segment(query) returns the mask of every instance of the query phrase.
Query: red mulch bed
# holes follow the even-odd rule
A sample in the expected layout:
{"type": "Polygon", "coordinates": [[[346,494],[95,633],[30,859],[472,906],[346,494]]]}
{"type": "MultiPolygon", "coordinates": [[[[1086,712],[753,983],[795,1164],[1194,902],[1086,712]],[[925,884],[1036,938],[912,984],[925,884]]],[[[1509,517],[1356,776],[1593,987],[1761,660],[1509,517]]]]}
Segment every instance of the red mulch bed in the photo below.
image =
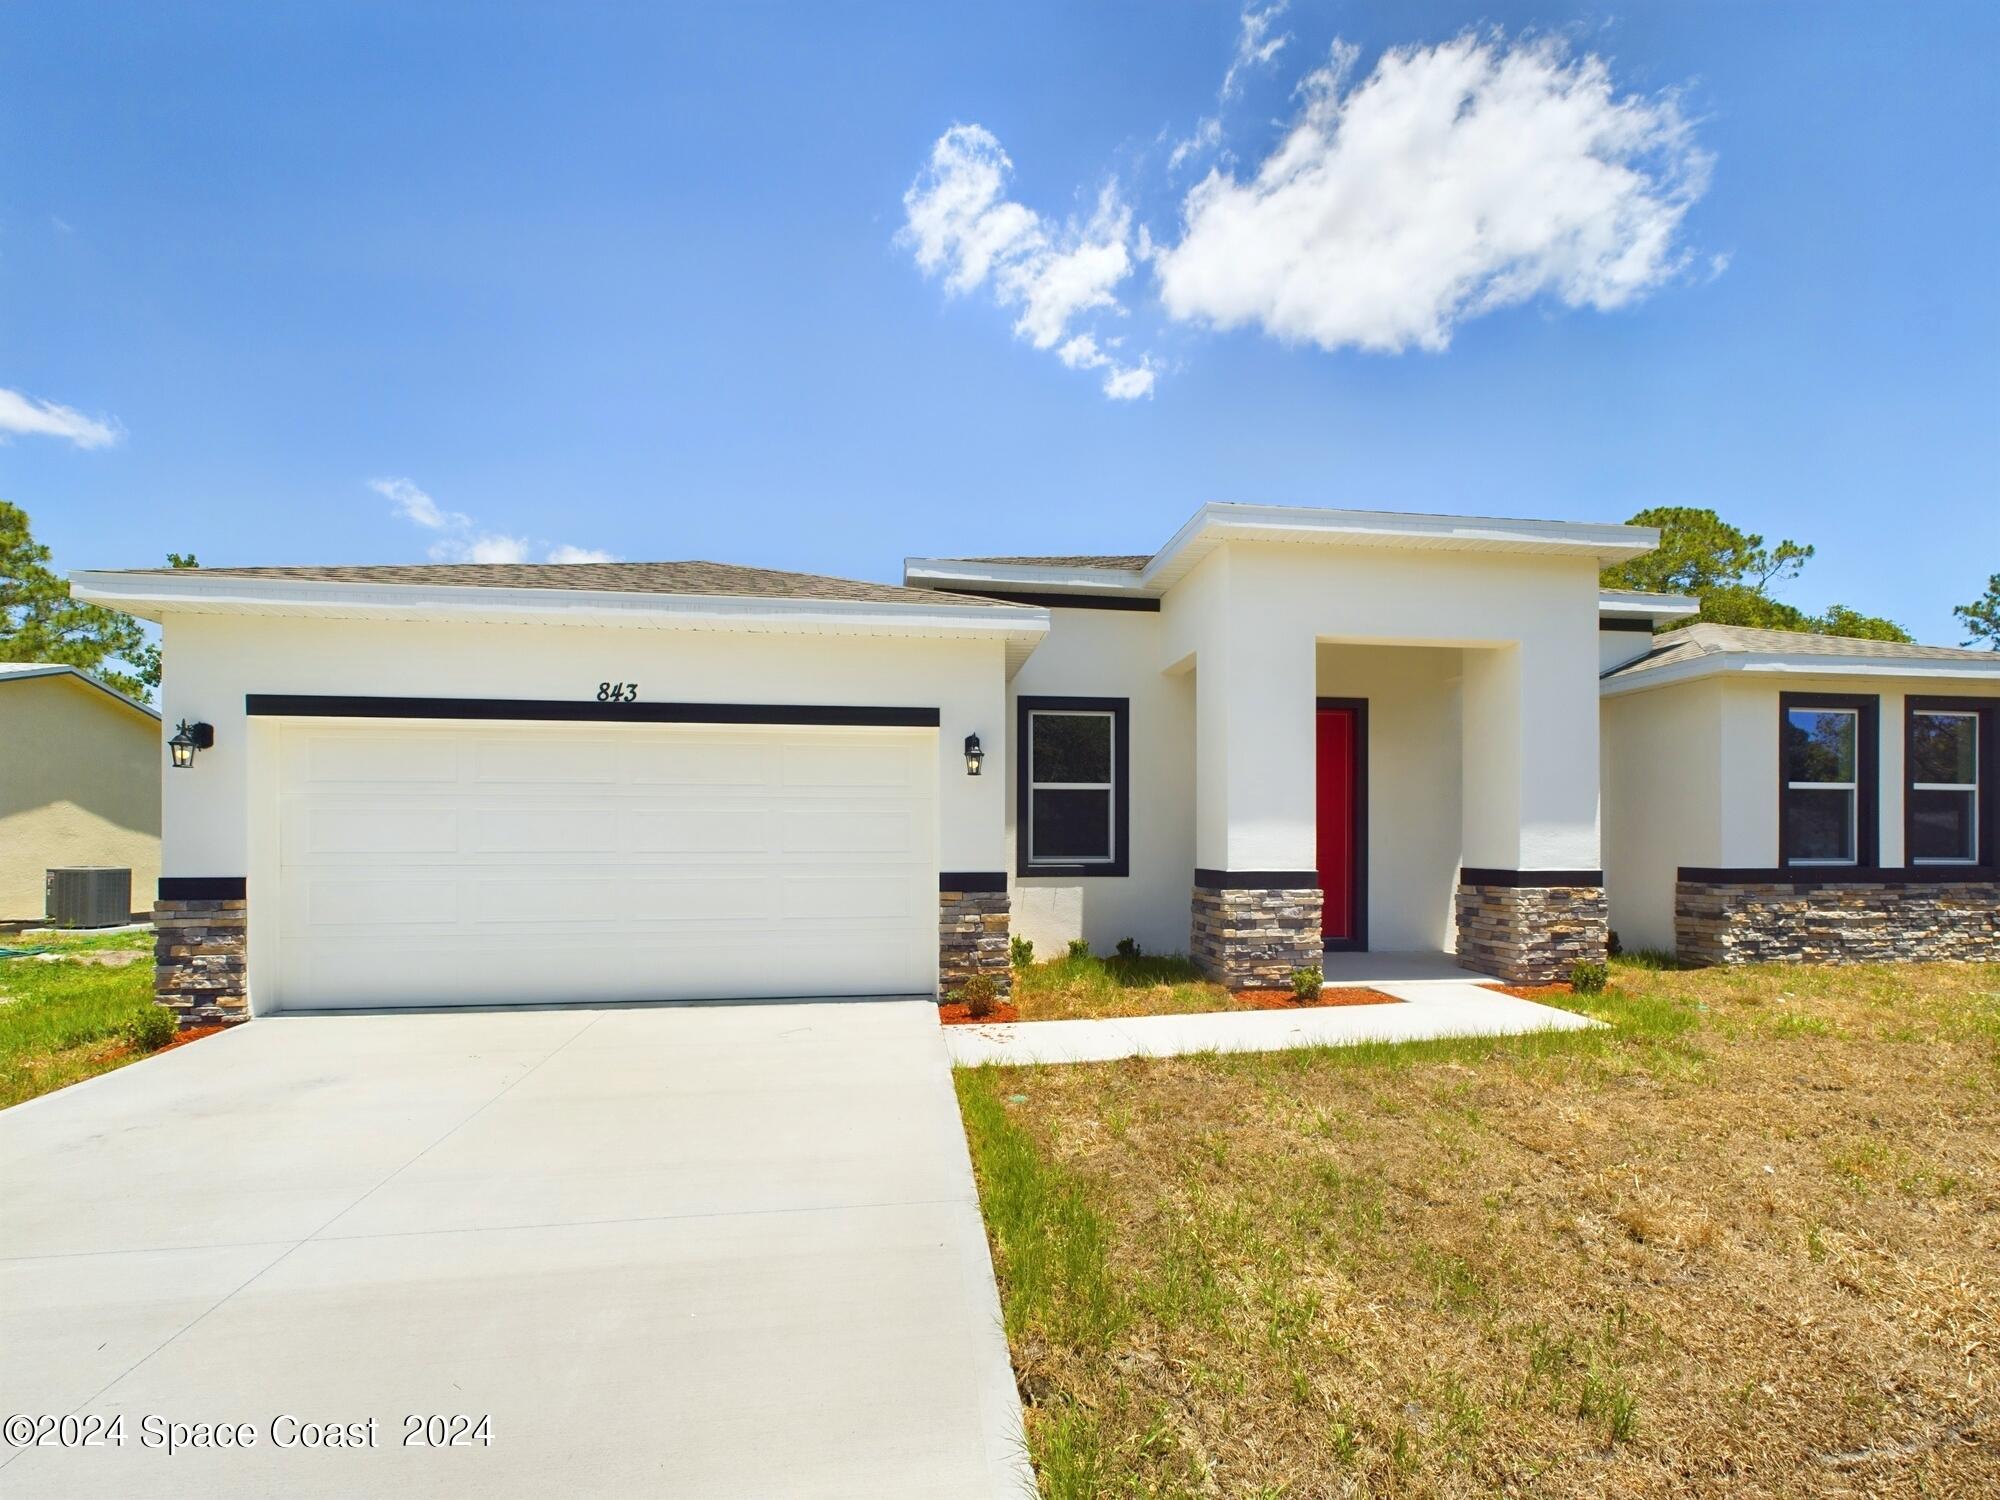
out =
{"type": "Polygon", "coordinates": [[[1493,984],[1484,986],[1515,997],[1530,1000],[1539,1000],[1556,996],[1567,996],[1573,993],[1573,988],[1568,982],[1537,985],[1521,985],[1493,984]]]}
{"type": "Polygon", "coordinates": [[[968,1008],[963,1002],[941,1004],[939,1008],[940,1024],[949,1025],[1010,1023],[1020,1019],[1017,1009],[1011,1003],[997,1002],[987,1014],[976,1019],[970,1015],[968,1008]]]}
{"type": "Polygon", "coordinates": [[[174,1037],[156,1051],[163,1052],[204,1038],[228,1029],[226,1025],[217,1024],[186,1029],[177,1032],[174,1037]]]}
{"type": "Polygon", "coordinates": [[[1233,992],[1233,997],[1242,1007],[1263,1010],[1279,1010],[1401,1003],[1396,997],[1363,987],[1337,987],[1322,989],[1313,999],[1302,1001],[1290,990],[1268,989],[1246,989],[1233,992]]]}

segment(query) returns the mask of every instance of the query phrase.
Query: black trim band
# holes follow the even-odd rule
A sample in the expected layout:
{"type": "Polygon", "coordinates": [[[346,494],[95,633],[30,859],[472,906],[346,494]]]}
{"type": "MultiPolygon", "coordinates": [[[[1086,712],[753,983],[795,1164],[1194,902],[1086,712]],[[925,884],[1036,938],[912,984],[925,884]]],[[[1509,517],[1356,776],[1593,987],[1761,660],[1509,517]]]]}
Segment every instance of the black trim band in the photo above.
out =
{"type": "Polygon", "coordinates": [[[1159,598],[1123,595],[1091,595],[954,587],[948,592],[1000,601],[1049,608],[1066,608],[1158,612],[1162,609],[1159,598]]]}
{"type": "Polygon", "coordinates": [[[1767,868],[1681,867],[1677,870],[1677,881],[1692,884],[1775,884],[1792,886],[1954,884],[2000,883],[2000,866],[1923,865],[1903,867],[1851,866],[1798,866],[1767,868]]]}
{"type": "Polygon", "coordinates": [[[1599,617],[1598,627],[1600,631],[1624,632],[1654,634],[1655,630],[1651,619],[1636,620],[1599,617]]]}
{"type": "Polygon", "coordinates": [[[1581,887],[1598,887],[1604,884],[1603,870],[1520,870],[1472,867],[1461,867],[1460,883],[1464,885],[1531,889],[1581,887]]]}
{"type": "Polygon", "coordinates": [[[163,876],[158,879],[158,900],[236,900],[247,899],[247,877],[171,877],[163,876]]]}
{"type": "Polygon", "coordinates": [[[1194,872],[1195,886],[1217,890],[1266,890],[1321,889],[1319,871],[1253,871],[1221,870],[1197,867],[1194,872]]]}
{"type": "Polygon", "coordinates": [[[1008,877],[1005,871],[980,872],[941,872],[939,878],[939,893],[994,893],[1005,892],[1008,887],[1008,877]]]}
{"type": "Polygon", "coordinates": [[[664,702],[601,703],[593,701],[248,694],[244,704],[249,716],[293,717],[605,722],[612,723],[699,723],[802,726],[938,727],[942,718],[936,707],[902,707],[664,702]]]}

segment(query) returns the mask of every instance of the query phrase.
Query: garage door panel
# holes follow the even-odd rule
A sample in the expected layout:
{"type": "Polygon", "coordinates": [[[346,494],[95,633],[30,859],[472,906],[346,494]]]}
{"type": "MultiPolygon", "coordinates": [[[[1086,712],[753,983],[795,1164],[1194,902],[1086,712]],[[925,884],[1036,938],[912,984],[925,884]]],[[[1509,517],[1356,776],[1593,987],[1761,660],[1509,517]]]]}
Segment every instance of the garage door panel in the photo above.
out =
{"type": "Polygon", "coordinates": [[[632,852],[640,854],[762,854],[774,848],[774,815],[766,809],[755,807],[731,808],[672,808],[635,814],[628,824],[632,852]]]}
{"type": "Polygon", "coordinates": [[[789,787],[903,787],[911,784],[911,749],[901,744],[876,745],[832,743],[786,745],[783,754],[783,781],[789,787]]]}
{"type": "Polygon", "coordinates": [[[292,725],[281,731],[275,1004],[291,1008],[926,993],[936,984],[935,736],[913,731],[714,730],[688,726],[420,726],[373,725],[328,732],[292,725]]]}
{"type": "Polygon", "coordinates": [[[456,924],[462,911],[458,883],[452,879],[414,880],[385,876],[359,880],[318,877],[300,881],[295,892],[308,930],[359,929],[385,925],[404,926],[427,924],[446,927],[456,924]]]}
{"type": "Polygon", "coordinates": [[[378,804],[353,802],[344,798],[290,807],[282,835],[289,850],[308,859],[318,856],[359,855],[374,858],[415,855],[454,855],[459,849],[459,813],[451,808],[386,809],[378,804]]]}
{"type": "Polygon", "coordinates": [[[910,811],[905,805],[832,806],[819,803],[802,803],[788,809],[782,821],[782,848],[789,853],[902,853],[912,851],[914,833],[910,811]]]}
{"type": "Polygon", "coordinates": [[[584,854],[615,854],[619,849],[620,818],[616,812],[573,808],[534,810],[480,805],[466,813],[467,839],[466,854],[530,854],[555,856],[584,854]]]}
{"type": "Polygon", "coordinates": [[[642,786],[685,786],[694,787],[763,786],[773,782],[774,746],[729,738],[715,742],[630,744],[623,747],[622,762],[627,780],[642,786]]]}
{"type": "Polygon", "coordinates": [[[483,785],[502,783],[529,786],[603,785],[618,781],[617,745],[607,741],[565,741],[554,739],[519,742],[492,740],[475,743],[471,748],[469,768],[473,782],[483,785]]]}

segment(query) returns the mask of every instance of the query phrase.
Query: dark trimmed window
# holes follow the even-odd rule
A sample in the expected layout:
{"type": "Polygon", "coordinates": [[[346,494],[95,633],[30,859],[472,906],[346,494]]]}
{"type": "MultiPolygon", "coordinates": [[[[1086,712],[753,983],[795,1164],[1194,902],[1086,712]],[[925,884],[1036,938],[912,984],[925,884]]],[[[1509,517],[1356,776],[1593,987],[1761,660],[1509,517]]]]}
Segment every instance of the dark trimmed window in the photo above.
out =
{"type": "Polygon", "coordinates": [[[1876,749],[1879,737],[1878,700],[1872,696],[1780,694],[1781,821],[1780,862],[1785,865],[1875,865],[1877,842],[1876,749]]]}
{"type": "Polygon", "coordinates": [[[1979,865],[1994,860],[1992,798],[1995,755],[1992,700],[1919,697],[1906,700],[1905,771],[1905,865],[1979,865]]]}
{"type": "Polygon", "coordinates": [[[1018,874],[1126,875],[1129,867],[1129,699],[1025,696],[1018,699],[1018,791],[1017,870],[1018,874]]]}

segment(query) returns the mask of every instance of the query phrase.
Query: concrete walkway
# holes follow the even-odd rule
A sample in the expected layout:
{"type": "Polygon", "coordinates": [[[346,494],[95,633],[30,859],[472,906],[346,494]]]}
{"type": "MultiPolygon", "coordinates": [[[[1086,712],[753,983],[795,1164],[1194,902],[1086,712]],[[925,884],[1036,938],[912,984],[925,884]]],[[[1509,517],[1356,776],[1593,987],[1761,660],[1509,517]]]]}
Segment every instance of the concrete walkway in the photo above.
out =
{"type": "Polygon", "coordinates": [[[274,1017],[0,1113],[0,1413],[123,1417],[123,1446],[0,1448],[0,1494],[11,1496],[636,1496],[943,1500],[1032,1494],[1017,1399],[972,1174],[932,1002],[925,1000],[274,1017]],[[141,1441],[146,1418],[163,1422],[248,1424],[254,1445],[169,1452],[141,1441]],[[403,1446],[407,1416],[489,1416],[485,1441],[440,1449],[403,1446]],[[362,1430],[374,1421],[373,1448],[289,1447],[305,1422],[362,1430]]]}
{"type": "Polygon", "coordinates": [[[1403,1003],[1289,1011],[1243,1011],[1147,1017],[1027,1022],[943,1028],[952,1063],[963,1066],[1109,1061],[1134,1056],[1164,1057],[1211,1052],[1248,1052],[1458,1037],[1514,1035],[1547,1030],[1583,1030],[1603,1024],[1572,1012],[1511,996],[1489,986],[1497,982],[1456,967],[1447,956],[1432,954],[1327,955],[1326,980],[1329,986],[1373,988],[1403,1003]]]}

